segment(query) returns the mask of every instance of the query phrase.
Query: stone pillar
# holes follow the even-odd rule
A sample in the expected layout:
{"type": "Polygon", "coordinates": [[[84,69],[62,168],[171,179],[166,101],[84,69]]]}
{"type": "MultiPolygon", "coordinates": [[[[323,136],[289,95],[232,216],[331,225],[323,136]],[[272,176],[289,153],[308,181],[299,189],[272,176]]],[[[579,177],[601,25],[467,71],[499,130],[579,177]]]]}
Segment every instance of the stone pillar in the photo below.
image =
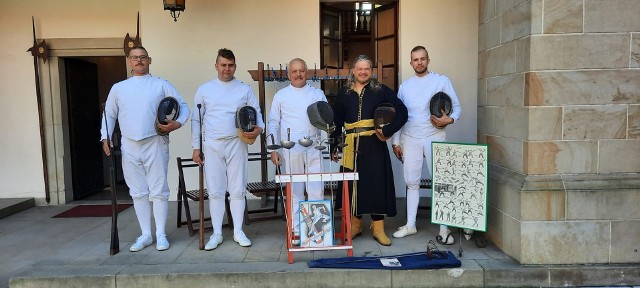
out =
{"type": "Polygon", "coordinates": [[[505,252],[523,264],[640,263],[640,68],[640,0],[481,0],[479,22],[478,142],[490,145],[489,214],[488,237],[505,252]]]}

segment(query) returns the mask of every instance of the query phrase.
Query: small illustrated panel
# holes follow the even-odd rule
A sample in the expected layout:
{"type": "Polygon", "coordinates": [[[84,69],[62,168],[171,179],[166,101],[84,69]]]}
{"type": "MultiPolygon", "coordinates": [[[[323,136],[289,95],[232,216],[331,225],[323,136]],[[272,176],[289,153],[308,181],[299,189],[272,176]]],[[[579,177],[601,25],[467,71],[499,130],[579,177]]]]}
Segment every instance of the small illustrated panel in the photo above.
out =
{"type": "Polygon", "coordinates": [[[300,223],[300,247],[328,247],[334,245],[334,241],[333,214],[330,200],[319,200],[315,201],[299,201],[300,209],[299,215],[300,223]]]}
{"type": "Polygon", "coordinates": [[[432,200],[431,219],[433,223],[486,232],[487,212],[488,166],[488,145],[438,142],[432,142],[432,165],[433,169],[432,180],[432,200]]]}

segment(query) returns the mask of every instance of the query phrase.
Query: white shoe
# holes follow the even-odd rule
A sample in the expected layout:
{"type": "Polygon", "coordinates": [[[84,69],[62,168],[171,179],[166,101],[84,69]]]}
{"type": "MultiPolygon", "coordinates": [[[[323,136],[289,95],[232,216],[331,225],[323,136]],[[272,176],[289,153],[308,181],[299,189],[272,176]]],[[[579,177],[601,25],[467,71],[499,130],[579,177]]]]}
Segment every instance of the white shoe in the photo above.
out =
{"type": "Polygon", "coordinates": [[[242,231],[238,231],[240,232],[235,233],[233,238],[235,242],[237,242],[240,246],[244,247],[248,247],[252,245],[251,241],[250,241],[242,231]]]}
{"type": "Polygon", "coordinates": [[[222,243],[223,242],[223,238],[222,235],[217,234],[213,234],[215,235],[210,236],[210,239],[206,244],[204,249],[207,251],[210,251],[218,247],[218,245],[222,243]]]}
{"type": "Polygon", "coordinates": [[[446,229],[447,230],[440,230],[440,232],[436,239],[440,244],[448,245],[452,245],[455,242],[453,237],[451,234],[450,230],[446,229]]]}
{"type": "Polygon", "coordinates": [[[170,245],[165,235],[161,235],[156,237],[156,249],[159,251],[163,251],[169,249],[170,245]]]}
{"type": "Polygon", "coordinates": [[[139,237],[138,237],[135,242],[130,248],[130,252],[136,252],[140,251],[153,243],[153,238],[149,235],[143,235],[139,237]]]}
{"type": "Polygon", "coordinates": [[[470,240],[472,236],[474,231],[470,229],[464,229],[463,232],[464,236],[466,240],[470,240]]]}
{"type": "Polygon", "coordinates": [[[405,225],[398,228],[398,229],[393,235],[394,238],[402,238],[407,236],[412,235],[417,233],[417,230],[415,226],[414,227],[410,227],[405,225]]]}

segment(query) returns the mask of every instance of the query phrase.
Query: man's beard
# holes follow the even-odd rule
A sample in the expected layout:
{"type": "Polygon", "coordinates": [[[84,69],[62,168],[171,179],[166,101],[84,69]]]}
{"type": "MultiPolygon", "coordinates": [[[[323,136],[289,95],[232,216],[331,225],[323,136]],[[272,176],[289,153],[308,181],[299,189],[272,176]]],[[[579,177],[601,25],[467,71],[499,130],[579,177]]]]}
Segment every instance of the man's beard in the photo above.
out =
{"type": "Polygon", "coordinates": [[[429,68],[425,66],[422,70],[418,70],[417,68],[414,68],[415,73],[418,74],[424,74],[428,69],[429,68]]]}
{"type": "Polygon", "coordinates": [[[356,82],[360,83],[359,84],[365,85],[370,82],[371,77],[367,77],[366,79],[362,80],[360,78],[356,78],[356,82]]]}

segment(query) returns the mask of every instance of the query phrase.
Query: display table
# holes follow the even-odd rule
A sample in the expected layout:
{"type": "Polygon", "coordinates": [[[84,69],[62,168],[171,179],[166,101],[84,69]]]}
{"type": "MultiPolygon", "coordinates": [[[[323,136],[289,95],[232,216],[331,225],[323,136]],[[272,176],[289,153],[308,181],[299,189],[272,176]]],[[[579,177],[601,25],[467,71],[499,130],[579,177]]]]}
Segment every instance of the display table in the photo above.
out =
{"type": "Polygon", "coordinates": [[[351,235],[351,217],[350,206],[351,208],[348,186],[348,181],[353,180],[358,180],[358,173],[354,172],[347,173],[321,173],[299,174],[291,174],[275,175],[275,183],[286,183],[286,197],[287,229],[285,241],[287,245],[288,257],[288,263],[293,264],[293,253],[303,251],[334,250],[346,250],[349,257],[353,256],[353,249],[351,235]],[[340,239],[339,245],[320,247],[294,247],[292,244],[293,237],[292,214],[292,198],[291,183],[297,183],[316,182],[319,181],[343,181],[341,222],[340,229],[334,229],[334,238],[340,239]]]}

